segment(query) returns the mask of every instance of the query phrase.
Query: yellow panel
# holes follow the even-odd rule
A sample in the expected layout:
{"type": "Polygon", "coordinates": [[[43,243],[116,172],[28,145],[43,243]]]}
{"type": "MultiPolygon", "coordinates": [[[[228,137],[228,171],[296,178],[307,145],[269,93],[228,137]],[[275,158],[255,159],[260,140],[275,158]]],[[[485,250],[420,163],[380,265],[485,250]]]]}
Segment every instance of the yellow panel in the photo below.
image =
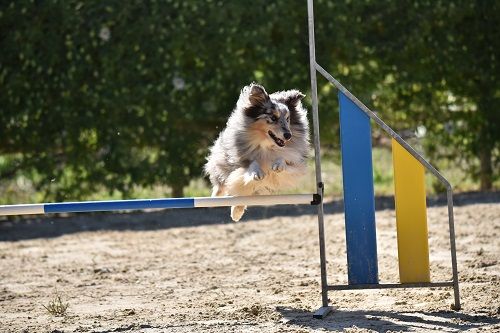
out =
{"type": "Polygon", "coordinates": [[[426,202],[424,168],[421,163],[417,160],[400,145],[396,140],[392,139],[395,192],[396,218],[398,242],[399,270],[401,283],[425,282],[430,282],[429,260],[428,237],[426,209],[426,202]]]}

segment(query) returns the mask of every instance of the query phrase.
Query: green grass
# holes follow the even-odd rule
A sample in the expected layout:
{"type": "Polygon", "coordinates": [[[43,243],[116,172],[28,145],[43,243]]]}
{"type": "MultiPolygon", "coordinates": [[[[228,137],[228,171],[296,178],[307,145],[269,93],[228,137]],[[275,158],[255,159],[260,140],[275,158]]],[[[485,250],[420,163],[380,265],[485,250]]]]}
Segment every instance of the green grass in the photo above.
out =
{"type": "MultiPolygon", "coordinates": [[[[21,176],[13,180],[0,182],[0,204],[33,203],[43,201],[43,195],[37,192],[31,180],[21,176]]],[[[375,190],[376,195],[392,195],[394,191],[393,179],[392,156],[390,148],[376,147],[373,150],[373,167],[375,190]]],[[[342,174],[339,160],[329,154],[322,158],[322,173],[325,186],[325,194],[329,197],[339,197],[342,193],[342,174]]],[[[83,199],[86,200],[99,200],[170,197],[170,188],[164,184],[151,187],[134,187],[131,195],[125,198],[117,191],[112,196],[104,188],[83,199]]],[[[441,162],[439,166],[442,173],[452,184],[456,192],[478,190],[478,186],[462,169],[450,162],[441,162]]],[[[315,179],[314,160],[311,158],[307,175],[297,183],[297,188],[283,193],[312,193],[316,191],[315,179]]],[[[209,196],[211,191],[207,181],[200,177],[192,180],[185,190],[183,195],[187,197],[198,196],[209,196]]],[[[428,194],[434,194],[442,191],[437,184],[437,179],[430,173],[426,171],[426,190],[428,194]]],[[[495,187],[500,189],[500,181],[496,181],[495,187]]],[[[67,198],[67,202],[76,198],[67,198]]]]}

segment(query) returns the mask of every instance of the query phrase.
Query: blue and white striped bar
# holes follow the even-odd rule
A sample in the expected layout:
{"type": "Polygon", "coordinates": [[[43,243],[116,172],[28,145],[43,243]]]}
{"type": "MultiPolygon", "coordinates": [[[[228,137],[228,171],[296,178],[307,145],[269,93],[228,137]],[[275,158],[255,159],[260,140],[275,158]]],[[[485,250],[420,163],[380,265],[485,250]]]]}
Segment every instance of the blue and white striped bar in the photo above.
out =
{"type": "Polygon", "coordinates": [[[207,197],[177,198],[144,199],[126,200],[98,201],[69,202],[33,204],[5,205],[0,205],[0,216],[59,213],[91,212],[102,211],[114,211],[131,210],[154,209],[179,208],[217,207],[246,205],[247,206],[263,206],[293,204],[312,204],[314,198],[314,194],[292,194],[288,195],[276,195],[242,196],[207,197]]]}

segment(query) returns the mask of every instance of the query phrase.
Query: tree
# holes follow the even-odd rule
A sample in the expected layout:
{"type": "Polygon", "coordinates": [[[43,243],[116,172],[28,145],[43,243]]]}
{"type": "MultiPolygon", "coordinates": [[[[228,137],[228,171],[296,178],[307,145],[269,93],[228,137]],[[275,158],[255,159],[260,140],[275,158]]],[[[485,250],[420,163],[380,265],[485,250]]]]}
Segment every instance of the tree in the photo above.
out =
{"type": "Polygon", "coordinates": [[[480,178],[481,190],[490,190],[495,177],[499,177],[500,127],[500,89],[499,85],[500,31],[500,4],[494,1],[435,1],[413,0],[374,2],[358,9],[364,18],[363,44],[372,49],[386,76],[391,76],[392,87],[384,89],[393,91],[393,96],[386,98],[385,105],[391,110],[405,111],[420,118],[428,128],[427,149],[432,156],[458,160],[462,158],[468,162],[469,171],[480,178]]]}
{"type": "MultiPolygon", "coordinates": [[[[27,1],[4,1],[0,6],[0,179],[11,179],[22,174],[32,179],[36,187],[48,199],[81,199],[103,187],[127,197],[135,185],[147,186],[167,183],[175,196],[182,196],[182,190],[192,178],[199,176],[208,148],[224,125],[243,86],[253,81],[264,84],[268,91],[295,88],[309,94],[307,13],[305,1],[289,0],[242,2],[179,0],[164,2],[75,0],[38,2],[27,1]]],[[[317,54],[318,62],[368,104],[383,113],[383,117],[399,128],[415,128],[419,123],[427,126],[427,150],[436,157],[455,158],[462,154],[472,167],[479,157],[482,187],[487,189],[498,174],[499,152],[498,87],[498,4],[494,2],[436,1],[339,1],[319,0],[315,3],[317,54]],[[447,148],[442,150],[433,142],[440,142],[447,148]]],[[[322,144],[338,149],[338,114],[336,91],[325,81],[319,81],[322,144]]]]}
{"type": "Polygon", "coordinates": [[[161,183],[170,185],[174,196],[182,196],[182,188],[194,177],[201,176],[201,168],[209,146],[222,127],[235,104],[240,88],[254,80],[264,82],[272,90],[283,89],[287,77],[292,85],[298,81],[307,82],[307,70],[297,58],[307,59],[302,39],[296,36],[298,31],[307,39],[307,31],[294,20],[292,25],[268,19],[287,8],[285,0],[272,5],[264,1],[259,4],[187,1],[156,2],[150,3],[113,1],[109,2],[68,0],[39,2],[25,1],[4,2],[0,7],[0,154],[4,161],[0,166],[0,179],[11,178],[24,174],[33,179],[38,190],[45,193],[45,199],[77,199],[85,197],[102,187],[127,197],[134,185],[146,186],[161,183]],[[280,46],[286,46],[286,54],[280,46]]]}

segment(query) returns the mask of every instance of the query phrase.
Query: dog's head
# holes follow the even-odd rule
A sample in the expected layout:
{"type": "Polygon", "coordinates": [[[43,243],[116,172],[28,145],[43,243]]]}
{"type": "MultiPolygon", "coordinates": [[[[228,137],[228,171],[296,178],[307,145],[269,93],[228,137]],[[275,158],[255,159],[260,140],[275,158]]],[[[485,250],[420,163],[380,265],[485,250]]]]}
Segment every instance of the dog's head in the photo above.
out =
{"type": "Polygon", "coordinates": [[[253,83],[242,89],[238,102],[238,107],[251,122],[251,127],[262,134],[262,137],[273,142],[280,147],[284,147],[288,141],[292,140],[294,134],[293,132],[294,124],[298,124],[302,118],[299,113],[301,109],[301,99],[306,96],[297,90],[292,90],[280,92],[269,95],[266,91],[263,86],[253,83]]]}

